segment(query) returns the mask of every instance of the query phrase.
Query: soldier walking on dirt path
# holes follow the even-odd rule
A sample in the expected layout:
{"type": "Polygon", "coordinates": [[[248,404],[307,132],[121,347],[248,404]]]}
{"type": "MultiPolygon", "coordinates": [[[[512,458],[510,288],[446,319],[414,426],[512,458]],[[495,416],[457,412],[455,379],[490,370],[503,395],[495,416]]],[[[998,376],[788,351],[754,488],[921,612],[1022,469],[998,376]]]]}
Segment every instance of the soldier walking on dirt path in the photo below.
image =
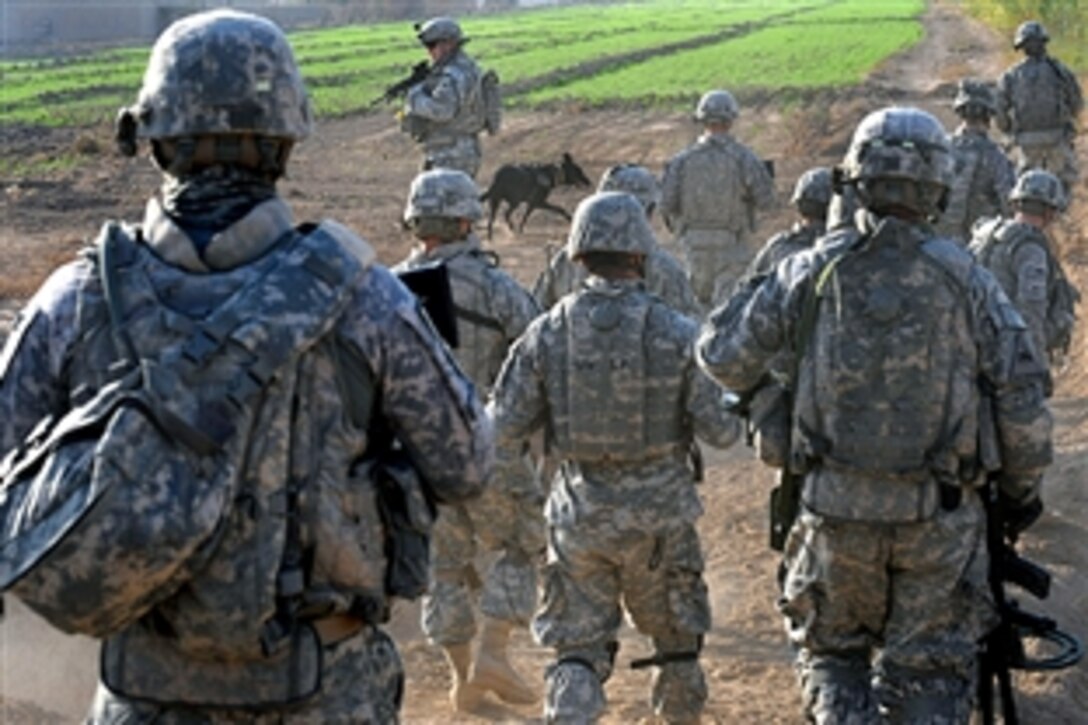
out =
{"type": "MultiPolygon", "coordinates": [[[[461,501],[479,493],[490,472],[492,437],[471,383],[455,365],[409,291],[378,263],[368,243],[335,222],[298,226],[276,188],[293,146],[311,132],[311,112],[299,70],[283,31],[264,18],[227,9],[186,16],[166,29],[153,47],[137,103],[119,115],[118,141],[128,156],[146,139],[164,179],[161,191],[148,202],[142,225],[108,224],[98,246],[56,271],[25,307],[0,359],[0,454],[19,447],[41,420],[57,420],[123,384],[134,364],[145,376],[143,401],[152,382],[165,380],[172,409],[153,419],[186,439],[147,450],[139,439],[124,449],[140,479],[125,515],[145,518],[161,536],[179,526],[168,503],[211,482],[232,486],[216,539],[202,543],[202,560],[143,616],[103,639],[99,688],[87,722],[98,724],[145,722],[180,723],[397,722],[403,691],[403,671],[394,641],[379,627],[389,617],[382,590],[386,563],[373,483],[358,471],[370,444],[366,420],[379,418],[398,432],[412,464],[441,502],[461,501]],[[197,442],[204,452],[215,443],[243,454],[199,461],[234,470],[228,483],[217,470],[182,479],[197,442]],[[254,411],[245,426],[230,428],[237,409],[254,411]],[[217,391],[214,401],[200,397],[207,386],[217,391]],[[208,424],[197,431],[183,415],[208,424]]],[[[96,447],[132,428],[134,417],[114,417],[96,447]]],[[[163,543],[153,540],[118,542],[122,558],[163,543]]],[[[75,588],[81,604],[100,595],[101,579],[75,588]]],[[[151,572],[133,564],[131,587],[138,588],[151,572]]],[[[206,516],[202,510],[185,510],[191,520],[206,516]]],[[[85,538],[81,552],[101,542],[85,538]]],[[[75,566],[63,576],[85,577],[75,566]]]]}
{"type": "Polygon", "coordinates": [[[726,447],[737,439],[740,425],[726,410],[724,391],[696,369],[692,349],[698,325],[644,290],[643,263],[656,244],[643,207],[628,193],[602,192],[583,200],[575,214],[568,242],[568,256],[588,269],[589,277],[577,292],[566,296],[534,322],[513,347],[494,388],[489,408],[500,441],[515,442],[543,429],[561,463],[545,508],[549,535],[543,599],[531,625],[537,641],[556,650],[556,661],[546,670],[545,720],[550,723],[593,723],[605,710],[604,684],[612,672],[624,607],[640,632],[652,638],[655,655],[631,665],[655,668],[651,701],[656,715],[671,723],[697,722],[708,693],[698,655],[711,621],[702,554],[694,522],[703,511],[687,457],[695,435],[713,446],[726,447]]]}
{"type": "Polygon", "coordinates": [[[1044,169],[1056,175],[1063,183],[1067,196],[1071,194],[1079,173],[1074,146],[1077,133],[1077,119],[1085,104],[1078,79],[1067,66],[1047,53],[1048,33],[1042,24],[1036,21],[1026,21],[1017,28],[1014,38],[1014,48],[1022,50],[1026,57],[999,77],[996,122],[999,129],[1008,135],[1015,151],[1018,175],[1031,168],[1044,169]]]}
{"type": "Polygon", "coordinates": [[[971,79],[961,79],[954,102],[954,110],[963,121],[950,138],[955,167],[947,205],[937,224],[938,231],[964,243],[970,240],[972,227],[976,221],[984,217],[1002,216],[1008,213],[1007,197],[1015,182],[1016,176],[1012,163],[998,145],[989,138],[988,131],[996,106],[994,92],[991,87],[983,82],[971,79]]]}
{"type": "Polygon", "coordinates": [[[985,220],[977,226],[970,247],[979,262],[993,273],[1026,322],[1037,350],[1047,353],[1052,364],[1057,365],[1068,352],[1076,318],[1074,306],[1081,296],[1068,280],[1048,230],[1066,207],[1066,198],[1060,181],[1051,173],[1040,170],[1030,170],[1020,176],[1010,196],[1014,216],[985,220]]]}
{"type": "MultiPolygon", "coordinates": [[[[644,274],[647,291],[656,295],[676,310],[693,317],[698,316],[699,309],[684,268],[670,253],[657,244],[646,260],[644,274]]],[[[535,283],[533,293],[542,308],[548,309],[564,296],[579,289],[587,276],[584,266],[571,262],[565,246],[557,251],[535,283]]],[[[659,184],[653,174],[645,167],[632,164],[618,164],[607,169],[599,182],[598,191],[618,191],[632,194],[645,207],[647,219],[651,220],[660,198],[659,184]]]]}
{"type": "Polygon", "coordinates": [[[739,113],[739,105],[728,91],[716,90],[705,93],[696,106],[694,120],[702,124],[704,131],[697,141],[671,159],[666,166],[662,184],[662,212],[666,225],[676,236],[676,240],[684,251],[689,275],[696,298],[707,310],[712,303],[716,285],[730,290],[752,256],[746,242],[746,235],[754,230],[756,212],[770,207],[774,201],[773,181],[766,167],[754,153],[729,133],[739,113]]]}
{"type": "MultiPolygon", "coordinates": [[[[498,445],[495,471],[482,497],[464,505],[444,507],[436,522],[431,547],[432,556],[430,582],[422,606],[422,629],[431,642],[443,647],[452,673],[451,704],[456,711],[472,711],[488,690],[514,705],[536,703],[538,696],[510,665],[506,651],[511,630],[528,625],[537,598],[537,572],[545,547],[541,491],[523,454],[524,440],[498,445]],[[473,565],[479,546],[499,554],[481,582],[473,565]],[[473,602],[477,598],[484,617],[478,650],[473,660],[472,642],[477,632],[473,602]]],[[[400,272],[442,263],[448,271],[460,343],[454,354],[479,391],[489,391],[510,346],[540,311],[530,294],[497,265],[497,256],[482,249],[472,227],[483,216],[477,185],[463,172],[438,168],[415,177],[409,193],[403,219],[420,243],[406,260],[393,269],[400,272]]]]}
{"type": "Polygon", "coordinates": [[[476,63],[463,49],[468,40],[457,21],[447,17],[435,17],[417,26],[417,37],[425,47],[432,64],[426,78],[408,90],[402,111],[398,113],[402,131],[407,133],[421,146],[424,156],[422,169],[447,168],[463,171],[474,179],[480,166],[482,153],[479,134],[487,125],[486,109],[482,86],[483,73],[476,63]]]}
{"type": "Polygon", "coordinates": [[[785,576],[778,605],[795,649],[805,717],[814,723],[967,723],[972,713],[979,639],[997,622],[987,580],[986,524],[979,489],[984,470],[999,470],[999,495],[1011,530],[1023,530],[1042,510],[1037,485],[1051,458],[1051,419],[1044,400],[1046,367],[1021,318],[996,281],[962,246],[934,234],[928,222],[937,216],[953,172],[946,132],[932,115],[916,109],[892,107],[870,114],[857,127],[842,166],[843,183],[855,189],[862,208],[855,225],[826,235],[815,248],[791,256],[762,281],[747,287],[710,315],[697,346],[700,363],[714,378],[738,391],[754,388],[784,354],[795,371],[788,466],[803,478],[800,510],[784,546],[785,576]]]}

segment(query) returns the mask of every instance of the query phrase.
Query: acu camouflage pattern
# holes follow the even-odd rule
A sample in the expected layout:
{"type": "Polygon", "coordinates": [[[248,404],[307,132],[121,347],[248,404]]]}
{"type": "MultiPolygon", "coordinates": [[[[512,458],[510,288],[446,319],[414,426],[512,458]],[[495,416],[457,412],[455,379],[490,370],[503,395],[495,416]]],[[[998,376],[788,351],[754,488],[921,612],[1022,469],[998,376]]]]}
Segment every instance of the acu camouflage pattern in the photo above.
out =
{"type": "MultiPolygon", "coordinates": [[[[659,653],[695,652],[709,624],[709,606],[702,576],[703,561],[693,523],[702,511],[686,455],[694,436],[718,447],[734,443],[740,428],[723,403],[723,391],[697,371],[690,353],[697,325],[644,292],[640,281],[610,282],[592,275],[581,289],[538,318],[513,347],[497,382],[489,406],[500,441],[518,441],[542,428],[562,461],[545,510],[550,533],[544,597],[532,626],[537,640],[556,649],[557,661],[548,671],[545,717],[551,722],[590,722],[600,716],[605,703],[602,683],[611,670],[610,650],[621,622],[621,597],[641,632],[651,637],[659,653]],[[631,417],[625,426],[618,421],[618,404],[631,417]],[[630,437],[649,442],[636,452],[630,437]],[[594,378],[612,388],[609,393],[591,383],[594,378]]],[[[665,664],[656,674],[652,697],[655,711],[671,721],[696,718],[707,695],[697,660],[665,664]]]]}
{"type": "MultiPolygon", "coordinates": [[[[534,606],[537,584],[536,569],[545,545],[539,488],[522,454],[522,441],[497,446],[496,469],[483,496],[467,505],[444,507],[433,532],[431,582],[422,607],[422,629],[434,644],[449,645],[471,641],[476,631],[472,600],[479,598],[481,611],[487,616],[527,625],[534,606]],[[480,547],[500,552],[483,579],[481,592],[473,591],[480,586],[470,565],[480,547]]],[[[427,252],[421,245],[396,270],[407,270],[440,262],[448,269],[460,343],[454,354],[479,391],[489,391],[510,345],[540,312],[533,298],[512,278],[497,266],[495,257],[483,251],[475,234],[465,240],[443,244],[427,252]]]]}
{"type": "Polygon", "coordinates": [[[784,594],[779,604],[796,647],[807,716],[815,722],[877,722],[878,704],[897,722],[964,722],[971,705],[977,639],[994,620],[987,589],[984,523],[972,484],[979,473],[974,431],[978,428],[979,379],[993,391],[996,428],[1005,471],[1001,485],[1019,501],[1051,459],[1050,417],[1043,400],[1045,368],[1027,336],[1023,322],[994,279],[957,244],[931,236],[924,227],[865,214],[859,229],[842,231],[779,265],[774,273],[710,316],[697,346],[700,362],[717,380],[736,389],[750,389],[771,365],[794,352],[805,301],[824,276],[813,339],[802,363],[794,434],[807,434],[793,461],[806,469],[802,512],[786,543],[784,594]],[[927,476],[949,486],[964,485],[960,506],[944,508],[922,496],[927,476]],[[931,301],[932,311],[920,309],[908,296],[931,301]],[[920,328],[935,323],[942,335],[920,328]],[[893,438],[914,442],[914,450],[893,438]]]}
{"type": "Polygon", "coordinates": [[[775,199],[773,181],[762,163],[751,150],[727,134],[705,134],[694,144],[673,158],[667,165],[663,176],[661,209],[666,222],[684,251],[689,275],[697,299],[704,305],[709,305],[719,278],[727,278],[729,287],[749,261],[750,251],[744,241],[746,233],[753,228],[756,210],[769,208],[775,199]]]}
{"type": "Polygon", "coordinates": [[[606,191],[594,194],[582,200],[575,211],[567,243],[568,256],[575,261],[584,252],[609,252],[647,256],[656,246],[656,240],[642,205],[633,195],[624,192],[606,191]]]}
{"type": "Polygon", "coordinates": [[[977,260],[993,274],[1026,322],[1036,349],[1050,354],[1053,359],[1067,351],[1076,319],[1074,305],[1080,296],[1070,283],[1046,233],[1035,225],[1010,219],[990,219],[978,224],[970,248],[977,260]]]}
{"type": "MultiPolygon", "coordinates": [[[[769,239],[752,260],[747,269],[744,276],[748,278],[772,273],[777,265],[786,258],[796,253],[813,247],[817,240],[824,235],[825,229],[823,223],[814,223],[796,222],[790,230],[776,234],[769,239]]],[[[729,299],[723,295],[716,295],[716,300],[720,305],[729,299]]]]}
{"type": "Polygon", "coordinates": [[[468,174],[452,169],[434,169],[417,175],[411,184],[403,218],[405,222],[424,217],[436,217],[477,221],[483,217],[483,208],[479,200],[479,190],[468,174]]]}
{"type": "Polygon", "coordinates": [[[1001,131],[1009,135],[1014,145],[1018,174],[1033,167],[1049,170],[1061,179],[1069,191],[1078,177],[1078,164],[1073,145],[1076,134],[1076,120],[1084,106],[1082,91],[1074,73],[1060,61],[1045,54],[1038,57],[1028,57],[1004,72],[998,81],[996,124],[1001,131]]]}
{"type": "Polygon", "coordinates": [[[282,31],[271,20],[230,9],[193,14],[174,23],[161,35],[154,45],[137,102],[130,111],[138,123],[138,135],[142,138],[165,138],[228,133],[246,133],[297,140],[305,138],[311,131],[312,117],[305,89],[291,49],[282,31]]]}
{"type": "Polygon", "coordinates": [[[481,150],[478,133],[485,128],[486,116],[485,104],[481,91],[482,72],[475,61],[460,48],[434,66],[425,80],[408,91],[405,98],[402,126],[422,148],[424,154],[423,169],[450,168],[462,171],[474,179],[480,166],[481,150]]]}
{"type": "Polygon", "coordinates": [[[965,124],[960,126],[950,139],[952,155],[954,160],[954,176],[948,194],[947,205],[936,226],[938,231],[963,243],[970,241],[972,226],[979,220],[985,217],[1008,215],[1008,196],[1016,179],[1012,163],[1000,148],[989,137],[985,130],[970,127],[965,124]]]}
{"type": "MultiPolygon", "coordinates": [[[[289,430],[293,457],[289,465],[276,466],[276,456],[253,458],[240,478],[258,487],[274,487],[288,475],[309,465],[321,491],[341,491],[345,501],[356,495],[350,476],[352,464],[367,448],[366,430],[353,427],[334,359],[339,356],[333,348],[349,349],[376,373],[382,394],[379,412],[401,434],[418,470],[441,499],[451,502],[479,493],[490,471],[491,437],[473,391],[409,293],[387,270],[372,264],[355,287],[348,307],[324,341],[303,357],[292,375],[292,386],[306,402],[285,430],[280,406],[272,406],[255,428],[257,449],[282,446],[289,430]]],[[[24,310],[17,333],[8,340],[0,371],[0,448],[17,446],[42,417],[66,412],[86,381],[92,390],[115,357],[104,328],[106,316],[93,265],[83,259],[57,271],[24,310]]],[[[153,199],[141,235],[162,262],[146,266],[147,278],[175,324],[202,318],[242,287],[267,273],[269,247],[292,226],[289,209],[277,198],[264,203],[213,239],[203,258],[153,199]],[[203,274],[213,263],[226,274],[203,274]]],[[[171,673],[175,689],[199,689],[202,700],[268,702],[261,662],[193,657],[145,620],[127,629],[124,656],[128,666],[124,691],[160,693],[161,679],[141,680],[142,673],[162,672],[164,662],[185,662],[171,673]]],[[[186,623],[214,632],[217,617],[229,622],[238,602],[228,583],[236,576],[250,577],[239,563],[214,554],[206,572],[186,585],[223,598],[207,602],[207,619],[186,623]]],[[[351,678],[384,677],[392,671],[387,640],[372,644],[361,634],[345,650],[356,653],[342,661],[351,678]]],[[[361,689],[346,698],[324,690],[307,705],[315,720],[355,720],[383,704],[361,702],[361,689]]],[[[332,571],[316,567],[304,596],[323,613],[345,611],[355,592],[333,580],[332,571]]],[[[120,695],[108,695],[108,709],[119,720],[138,709],[135,702],[120,695]]],[[[361,252],[369,247],[342,227],[336,236],[345,247],[361,252]]],[[[245,517],[237,517],[234,536],[245,539],[245,517]]],[[[280,562],[273,553],[260,553],[275,571],[280,562]]],[[[318,554],[318,562],[336,560],[335,551],[318,554]]],[[[336,662],[325,648],[324,673],[336,662]]],[[[200,639],[197,647],[214,647],[209,639],[200,639]]],[[[183,599],[170,603],[177,615],[183,599]]],[[[313,533],[304,527],[303,542],[313,533]]]]}

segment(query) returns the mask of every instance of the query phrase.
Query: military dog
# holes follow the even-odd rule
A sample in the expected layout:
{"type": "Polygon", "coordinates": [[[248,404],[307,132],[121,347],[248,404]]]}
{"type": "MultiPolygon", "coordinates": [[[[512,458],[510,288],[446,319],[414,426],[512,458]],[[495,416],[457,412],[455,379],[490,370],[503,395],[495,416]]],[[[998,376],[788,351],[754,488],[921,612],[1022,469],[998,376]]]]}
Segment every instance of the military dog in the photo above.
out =
{"type": "Polygon", "coordinates": [[[566,210],[547,201],[547,197],[554,188],[561,185],[587,187],[592,184],[584,171],[573,159],[569,153],[563,153],[560,163],[510,164],[503,165],[496,172],[488,189],[481,195],[480,200],[488,203],[490,209],[487,230],[489,240],[492,235],[493,224],[497,211],[503,202],[507,204],[504,216],[508,226],[514,230],[512,215],[516,208],[525,203],[526,207],[516,231],[521,232],[530,214],[536,209],[544,209],[560,215],[569,221],[572,217],[566,210]]]}

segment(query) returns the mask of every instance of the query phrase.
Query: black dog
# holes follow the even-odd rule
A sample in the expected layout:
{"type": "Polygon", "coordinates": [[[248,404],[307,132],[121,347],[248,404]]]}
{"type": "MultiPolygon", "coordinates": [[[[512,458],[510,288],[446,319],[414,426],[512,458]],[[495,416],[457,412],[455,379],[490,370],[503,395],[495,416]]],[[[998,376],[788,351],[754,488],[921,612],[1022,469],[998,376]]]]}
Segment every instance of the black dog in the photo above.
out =
{"type": "Polygon", "coordinates": [[[497,170],[489,187],[481,196],[479,200],[488,202],[490,211],[487,228],[489,240],[491,238],[494,219],[501,202],[507,204],[504,216],[508,226],[513,229],[512,215],[515,209],[524,202],[527,206],[516,230],[520,233],[533,209],[544,209],[559,214],[570,222],[571,216],[566,210],[547,201],[547,197],[555,187],[565,185],[586,187],[592,184],[582,168],[574,161],[569,153],[564,153],[560,163],[540,164],[506,164],[497,170]]]}

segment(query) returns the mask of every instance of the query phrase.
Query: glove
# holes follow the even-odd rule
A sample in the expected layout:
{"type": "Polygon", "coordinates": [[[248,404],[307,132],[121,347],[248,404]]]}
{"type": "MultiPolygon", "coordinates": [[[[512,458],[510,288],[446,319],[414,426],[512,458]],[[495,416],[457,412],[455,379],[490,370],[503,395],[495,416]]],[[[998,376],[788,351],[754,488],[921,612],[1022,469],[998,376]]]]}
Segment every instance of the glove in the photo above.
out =
{"type": "Polygon", "coordinates": [[[1011,542],[1015,542],[1019,536],[1023,532],[1036,522],[1043,512],[1043,504],[1040,497],[1036,495],[1032,496],[1026,501],[1013,501],[1004,494],[999,494],[999,502],[1003,515],[1004,537],[1011,542]]]}

